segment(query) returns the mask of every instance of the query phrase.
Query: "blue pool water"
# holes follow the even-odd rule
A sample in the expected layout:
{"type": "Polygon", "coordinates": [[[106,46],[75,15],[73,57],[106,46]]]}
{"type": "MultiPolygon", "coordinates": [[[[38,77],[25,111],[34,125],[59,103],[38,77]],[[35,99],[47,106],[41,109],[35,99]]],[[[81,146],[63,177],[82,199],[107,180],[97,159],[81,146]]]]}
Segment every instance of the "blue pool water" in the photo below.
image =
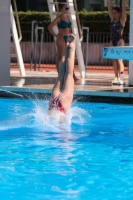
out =
{"type": "Polygon", "coordinates": [[[12,99],[0,99],[0,199],[7,200],[11,199],[16,200],[92,200],[133,200],[133,106],[127,105],[120,105],[101,103],[74,103],[70,111],[67,121],[62,127],[47,116],[48,101],[36,101],[12,99]]]}

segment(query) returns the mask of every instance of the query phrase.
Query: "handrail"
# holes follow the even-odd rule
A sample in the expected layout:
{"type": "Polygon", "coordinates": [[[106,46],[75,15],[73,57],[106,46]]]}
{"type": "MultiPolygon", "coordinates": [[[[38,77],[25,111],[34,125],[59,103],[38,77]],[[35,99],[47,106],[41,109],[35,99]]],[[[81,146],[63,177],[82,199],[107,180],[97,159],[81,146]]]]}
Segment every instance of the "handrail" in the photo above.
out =
{"type": "Polygon", "coordinates": [[[76,0],[73,0],[74,5],[76,13],[77,22],[79,33],[79,37],[81,42],[83,39],[83,33],[80,22],[78,11],[77,4],[76,0]]]}
{"type": "MultiPolygon", "coordinates": [[[[86,31],[86,56],[85,65],[87,68],[89,53],[88,55],[89,51],[88,53],[89,49],[88,47],[89,41],[89,27],[82,27],[82,33],[85,29],[86,31]]],[[[83,42],[83,41],[82,40],[82,42],[83,42]]]]}
{"type": "Polygon", "coordinates": [[[19,43],[22,39],[22,33],[19,19],[17,7],[16,0],[13,0],[13,3],[15,11],[16,16],[16,20],[18,31],[19,39],[18,37],[19,43]]]}

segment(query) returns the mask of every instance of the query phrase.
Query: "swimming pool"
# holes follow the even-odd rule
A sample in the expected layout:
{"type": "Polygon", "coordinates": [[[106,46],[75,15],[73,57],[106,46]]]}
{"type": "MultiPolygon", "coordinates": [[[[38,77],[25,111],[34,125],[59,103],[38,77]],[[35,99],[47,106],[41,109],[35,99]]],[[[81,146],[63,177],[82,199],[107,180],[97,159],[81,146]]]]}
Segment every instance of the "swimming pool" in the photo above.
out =
{"type": "Polygon", "coordinates": [[[47,113],[48,101],[37,101],[13,99],[0,99],[0,100],[0,195],[3,200],[15,199],[32,200],[49,200],[53,199],[68,200],[114,200],[118,199],[127,200],[133,199],[133,106],[129,105],[121,105],[101,103],[80,103],[75,101],[69,114],[69,122],[62,127],[48,118],[47,113]]]}

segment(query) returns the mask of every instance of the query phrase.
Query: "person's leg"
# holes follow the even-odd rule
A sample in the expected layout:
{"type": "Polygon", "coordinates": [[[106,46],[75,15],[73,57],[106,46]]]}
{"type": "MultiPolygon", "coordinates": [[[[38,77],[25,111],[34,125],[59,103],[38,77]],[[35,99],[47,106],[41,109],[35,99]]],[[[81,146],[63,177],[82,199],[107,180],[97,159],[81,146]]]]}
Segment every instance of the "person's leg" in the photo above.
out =
{"type": "Polygon", "coordinates": [[[52,99],[57,98],[55,97],[59,96],[60,92],[62,91],[65,77],[66,69],[66,65],[67,57],[68,49],[66,48],[62,57],[59,63],[58,74],[58,76],[55,84],[52,90],[52,99]]]}
{"type": "MultiPolygon", "coordinates": [[[[117,60],[112,60],[113,70],[114,68],[114,73],[115,77],[113,81],[112,79],[112,84],[117,84],[118,74],[118,66],[117,68],[118,64],[117,66],[117,60]]],[[[114,46],[111,40],[109,46],[109,47],[113,47],[114,46]]]]}
{"type": "MultiPolygon", "coordinates": [[[[59,97],[60,101],[62,105],[65,110],[69,110],[67,109],[69,108],[73,98],[74,85],[73,72],[74,63],[69,64],[69,66],[72,66],[69,70],[68,65],[67,63],[68,61],[68,54],[69,52],[67,47],[64,53],[64,55],[60,62],[59,66],[59,70],[58,77],[52,91],[50,104],[51,106],[52,101],[57,97],[59,97]],[[68,81],[70,85],[68,86],[67,87],[67,83],[68,81]],[[68,90],[70,86],[71,84],[71,90],[68,90]],[[68,77],[68,73],[69,75],[71,77],[68,77]],[[69,95],[68,93],[69,91],[69,95]]],[[[50,114],[52,114],[54,113],[53,110],[50,109],[50,114]]]]}
{"type": "MultiPolygon", "coordinates": [[[[60,40],[59,42],[57,38],[57,46],[58,46],[59,50],[59,52],[58,50],[60,57],[61,55],[62,53],[62,58],[61,56],[60,60],[57,62],[59,62],[58,71],[58,76],[55,84],[54,85],[53,89],[52,90],[51,98],[53,99],[57,97],[57,95],[58,97],[63,87],[65,74],[66,74],[66,65],[68,50],[69,49],[65,48],[65,49],[64,51],[63,49],[62,46],[62,41],[60,44],[60,40]],[[62,52],[62,50],[61,52],[62,49],[64,52],[63,51],[63,55],[62,52]],[[61,48],[61,51],[60,48],[59,49],[60,46],[61,48]]],[[[66,43],[65,42],[65,47],[66,47],[66,43]]],[[[59,55],[58,58],[59,60],[59,55]]]]}
{"type": "Polygon", "coordinates": [[[69,47],[67,47],[66,68],[66,70],[64,78],[63,86],[62,91],[60,95],[60,100],[63,107],[67,110],[68,110],[70,106],[73,99],[74,87],[74,80],[73,75],[74,65],[75,49],[75,41],[71,43],[70,43],[69,47]]]}
{"type": "Polygon", "coordinates": [[[71,47],[70,45],[72,44],[68,45],[67,49],[67,53],[65,54],[67,54],[65,66],[65,73],[63,79],[64,77],[62,85],[62,90],[63,94],[64,92],[68,92],[66,90],[66,88],[68,89],[69,87],[68,82],[69,84],[69,79],[68,81],[69,77],[71,79],[72,77],[72,81],[74,79],[73,76],[74,62],[75,48],[69,48],[71,47]],[[68,88],[67,86],[68,84],[68,88]]]}
{"type": "Polygon", "coordinates": [[[113,83],[117,83],[117,81],[119,74],[118,61],[117,60],[113,60],[113,65],[115,77],[113,81],[111,82],[113,83]]]}
{"type": "Polygon", "coordinates": [[[122,60],[118,60],[119,69],[121,69],[119,71],[121,72],[119,73],[124,72],[124,65],[122,60]]]}
{"type": "Polygon", "coordinates": [[[52,100],[59,96],[60,92],[60,82],[57,78],[57,80],[52,90],[51,96],[51,100],[52,100]]]}
{"type": "Polygon", "coordinates": [[[124,80],[124,65],[122,60],[118,60],[119,71],[118,84],[123,85],[124,83],[123,78],[124,80]]]}
{"type": "Polygon", "coordinates": [[[63,38],[64,37],[59,37],[61,38],[57,38],[56,43],[57,49],[57,53],[56,66],[57,72],[59,72],[59,65],[64,53],[66,46],[66,44],[63,38]]]}
{"type": "MultiPolygon", "coordinates": [[[[122,71],[123,74],[124,70],[124,65],[122,60],[118,60],[118,64],[120,69],[120,75],[122,71]]],[[[124,46],[124,40],[122,39],[120,39],[117,44],[117,46],[124,46]]]]}
{"type": "MultiPolygon", "coordinates": [[[[57,38],[56,42],[57,50],[56,66],[57,72],[59,72],[59,65],[64,53],[66,46],[66,42],[62,36],[61,38],[57,38]]],[[[81,81],[81,78],[76,76],[74,70],[73,71],[73,77],[75,82],[77,83],[81,81]]]]}
{"type": "MultiPolygon", "coordinates": [[[[118,74],[119,72],[118,77],[119,75],[118,80],[118,84],[123,84],[123,80],[124,68],[124,64],[122,60],[118,60],[119,71],[118,74]],[[122,79],[122,80],[121,81],[121,79],[122,79]]],[[[120,39],[117,44],[117,46],[124,46],[124,40],[122,39],[120,39]]]]}

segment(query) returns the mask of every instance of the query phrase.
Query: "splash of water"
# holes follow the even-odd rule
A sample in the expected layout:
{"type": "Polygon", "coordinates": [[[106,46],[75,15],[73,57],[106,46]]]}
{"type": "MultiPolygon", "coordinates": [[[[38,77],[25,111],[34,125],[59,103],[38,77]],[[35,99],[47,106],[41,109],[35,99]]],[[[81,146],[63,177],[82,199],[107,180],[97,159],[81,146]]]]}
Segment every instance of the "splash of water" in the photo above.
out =
{"type": "Polygon", "coordinates": [[[42,127],[58,128],[64,130],[69,130],[70,127],[72,123],[80,125],[85,125],[86,121],[88,124],[88,119],[91,117],[89,113],[88,115],[88,112],[76,106],[71,107],[67,113],[66,118],[64,122],[60,123],[60,115],[58,113],[54,115],[54,117],[49,115],[48,112],[48,104],[44,106],[45,105],[36,104],[34,110],[35,111],[31,114],[34,116],[36,123],[37,123],[42,127]]]}
{"type": "Polygon", "coordinates": [[[90,118],[90,116],[87,111],[84,110],[74,105],[70,108],[66,116],[66,120],[62,123],[60,123],[60,117],[58,114],[53,117],[48,114],[48,101],[42,101],[36,100],[38,101],[32,101],[31,100],[32,104],[31,108],[27,109],[24,112],[23,105],[22,103],[17,109],[15,104],[12,108],[12,113],[11,110],[8,114],[8,119],[1,121],[0,128],[0,130],[5,130],[19,128],[23,127],[37,129],[44,131],[54,132],[55,131],[57,132],[61,130],[70,131],[71,127],[72,124],[85,125],[87,122],[88,124],[88,118],[90,118]]]}

